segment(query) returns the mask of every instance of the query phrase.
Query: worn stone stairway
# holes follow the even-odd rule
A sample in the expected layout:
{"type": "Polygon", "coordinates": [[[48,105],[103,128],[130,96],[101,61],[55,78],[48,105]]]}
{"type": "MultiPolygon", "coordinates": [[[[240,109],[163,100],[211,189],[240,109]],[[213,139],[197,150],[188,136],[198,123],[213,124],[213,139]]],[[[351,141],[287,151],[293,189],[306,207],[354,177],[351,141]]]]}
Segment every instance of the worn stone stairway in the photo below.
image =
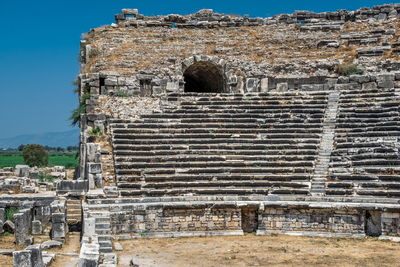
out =
{"type": "Polygon", "coordinates": [[[109,121],[112,130],[117,183],[121,196],[142,197],[192,195],[264,195],[273,194],[306,195],[310,194],[311,181],[318,156],[328,100],[329,92],[323,91],[304,92],[290,91],[252,94],[170,94],[165,98],[169,105],[162,113],[143,115],[137,120],[129,120],[113,119],[109,121]]]}
{"type": "Polygon", "coordinates": [[[82,211],[81,200],[79,199],[67,199],[66,206],[67,204],[67,223],[70,225],[74,225],[78,224],[82,222],[82,211]]]}
{"type": "Polygon", "coordinates": [[[328,104],[325,115],[325,119],[323,123],[323,132],[321,140],[318,158],[315,168],[311,186],[311,194],[313,195],[320,196],[325,195],[325,182],[328,175],[328,172],[331,154],[333,150],[334,139],[337,113],[340,96],[340,92],[336,91],[329,93],[328,104]]]}
{"type": "Polygon", "coordinates": [[[95,218],[95,232],[98,237],[98,240],[100,248],[99,251],[102,253],[108,253],[112,252],[111,226],[110,225],[110,213],[109,211],[99,210],[100,211],[95,210],[90,212],[90,216],[95,218]]]}

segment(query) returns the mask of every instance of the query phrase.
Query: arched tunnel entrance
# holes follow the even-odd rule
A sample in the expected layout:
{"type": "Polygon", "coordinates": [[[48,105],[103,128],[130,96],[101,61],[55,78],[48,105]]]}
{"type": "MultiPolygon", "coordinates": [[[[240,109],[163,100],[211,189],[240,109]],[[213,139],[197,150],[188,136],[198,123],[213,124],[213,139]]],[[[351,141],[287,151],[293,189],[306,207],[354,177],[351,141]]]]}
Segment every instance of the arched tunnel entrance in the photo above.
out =
{"type": "Polygon", "coordinates": [[[211,62],[203,61],[194,64],[189,67],[184,73],[185,86],[184,91],[186,92],[209,93],[220,93],[224,91],[224,83],[223,72],[221,68],[217,65],[211,62]]]}

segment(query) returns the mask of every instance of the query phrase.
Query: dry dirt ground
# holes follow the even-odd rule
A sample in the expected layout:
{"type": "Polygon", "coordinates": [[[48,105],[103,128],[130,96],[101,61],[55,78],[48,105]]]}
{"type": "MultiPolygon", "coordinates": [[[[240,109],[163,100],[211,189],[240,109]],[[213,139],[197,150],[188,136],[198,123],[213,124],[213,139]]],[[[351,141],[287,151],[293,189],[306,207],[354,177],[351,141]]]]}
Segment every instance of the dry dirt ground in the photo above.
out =
{"type": "Polygon", "coordinates": [[[80,234],[78,233],[69,233],[65,243],[61,249],[55,249],[47,250],[51,253],[56,253],[57,255],[55,260],[51,265],[51,266],[58,267],[70,267],[74,266],[78,263],[80,246],[80,234]]]}
{"type": "Polygon", "coordinates": [[[207,237],[185,238],[151,239],[125,240],[119,242],[125,249],[119,253],[119,266],[128,266],[131,259],[140,267],[151,266],[231,266],[377,266],[400,266],[400,243],[379,240],[372,238],[359,239],[341,238],[321,238],[285,236],[263,236],[247,235],[240,237],[207,237]]]}
{"type": "MultiPolygon", "coordinates": [[[[51,249],[46,251],[57,254],[56,259],[51,266],[60,267],[69,267],[74,266],[78,263],[80,244],[80,238],[79,233],[69,233],[66,242],[61,249],[51,249]]],[[[14,243],[15,238],[13,234],[8,236],[0,236],[0,249],[4,249],[23,250],[26,246],[17,247],[14,243]]],[[[8,267],[13,265],[13,260],[12,256],[0,255],[0,267],[8,267]]],[[[47,236],[43,235],[44,236],[34,236],[35,244],[39,244],[45,241],[51,239],[47,236]]]]}

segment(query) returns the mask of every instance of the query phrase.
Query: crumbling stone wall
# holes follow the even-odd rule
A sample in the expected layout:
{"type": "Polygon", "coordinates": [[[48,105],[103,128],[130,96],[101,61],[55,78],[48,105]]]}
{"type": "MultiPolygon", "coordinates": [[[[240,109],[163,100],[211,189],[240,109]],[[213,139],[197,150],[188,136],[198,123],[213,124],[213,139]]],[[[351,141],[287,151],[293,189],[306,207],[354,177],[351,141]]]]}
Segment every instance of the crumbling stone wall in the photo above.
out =
{"type": "Polygon", "coordinates": [[[121,212],[112,212],[110,215],[113,234],[119,234],[128,233],[145,237],[148,233],[173,232],[177,232],[228,231],[241,230],[241,210],[237,208],[186,208],[172,207],[170,208],[152,208],[144,210],[133,210],[121,212]]]}
{"type": "Polygon", "coordinates": [[[297,232],[309,232],[332,233],[360,234],[364,234],[364,216],[362,211],[348,209],[342,210],[310,209],[280,208],[266,208],[259,216],[259,229],[268,233],[297,232]]]}

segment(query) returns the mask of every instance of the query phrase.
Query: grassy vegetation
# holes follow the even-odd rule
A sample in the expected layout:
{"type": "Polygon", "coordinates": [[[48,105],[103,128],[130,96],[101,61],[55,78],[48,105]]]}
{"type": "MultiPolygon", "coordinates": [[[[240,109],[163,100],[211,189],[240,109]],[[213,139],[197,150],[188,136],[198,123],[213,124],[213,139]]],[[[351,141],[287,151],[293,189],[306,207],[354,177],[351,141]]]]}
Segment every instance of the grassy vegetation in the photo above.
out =
{"type": "MultiPolygon", "coordinates": [[[[72,169],[76,166],[78,166],[78,162],[76,158],[76,152],[49,152],[48,166],[64,166],[72,169]]],[[[9,167],[13,167],[19,164],[24,164],[22,153],[18,151],[0,151],[0,168],[9,167]]]]}
{"type": "Polygon", "coordinates": [[[354,64],[350,63],[344,63],[338,65],[336,70],[339,75],[344,76],[348,76],[356,74],[363,74],[364,70],[358,66],[354,64]]]}
{"type": "Polygon", "coordinates": [[[42,182],[51,182],[55,179],[50,175],[45,173],[40,172],[42,173],[39,173],[38,179],[42,182]]]}
{"type": "Polygon", "coordinates": [[[20,213],[19,212],[19,210],[18,209],[10,208],[6,208],[5,213],[5,219],[8,220],[12,221],[13,219],[14,214],[20,213]]]}

